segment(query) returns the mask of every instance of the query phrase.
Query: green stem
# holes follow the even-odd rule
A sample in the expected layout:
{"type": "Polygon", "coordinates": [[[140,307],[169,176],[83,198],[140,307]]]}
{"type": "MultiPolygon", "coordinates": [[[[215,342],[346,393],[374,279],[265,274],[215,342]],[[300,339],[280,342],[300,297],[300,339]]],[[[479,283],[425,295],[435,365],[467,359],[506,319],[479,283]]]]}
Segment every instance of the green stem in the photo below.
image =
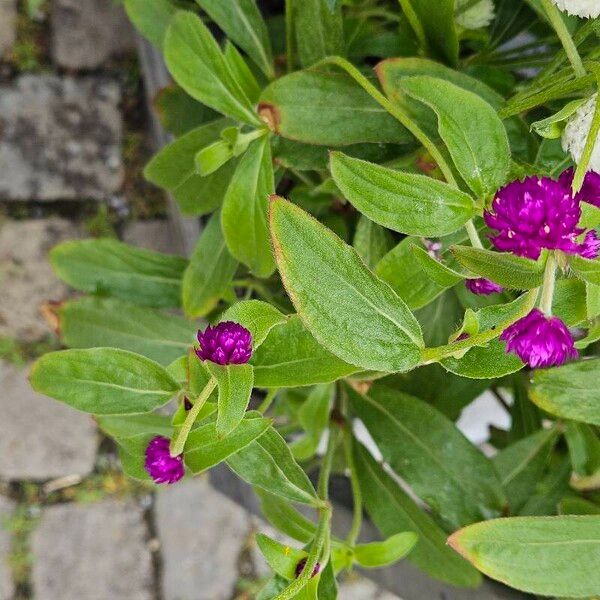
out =
{"type": "Polygon", "coordinates": [[[482,249],[483,245],[480,239],[476,228],[472,220],[470,220],[465,224],[465,228],[470,240],[472,246],[476,248],[482,249]]]}
{"type": "Polygon", "coordinates": [[[171,456],[178,456],[182,454],[189,434],[193,425],[197,418],[200,411],[218,384],[215,378],[212,376],[202,392],[196,400],[193,406],[188,413],[184,422],[176,437],[172,440],[170,450],[171,456]]]}
{"type": "Polygon", "coordinates": [[[544,9],[549,20],[557,34],[560,40],[577,77],[582,77],[586,75],[586,71],[576,46],[567,28],[564,20],[558,8],[553,4],[551,0],[541,0],[544,9]]]}
{"type": "Polygon", "coordinates": [[[419,18],[411,4],[410,0],[398,0],[401,8],[416,36],[423,51],[426,52],[428,48],[428,44],[424,29],[419,18]]]}
{"type": "Polygon", "coordinates": [[[344,430],[344,450],[346,463],[350,473],[350,479],[353,498],[353,517],[351,527],[346,539],[346,543],[350,546],[354,546],[359,536],[361,530],[363,509],[362,493],[358,479],[356,468],[354,461],[352,449],[352,433],[351,426],[349,422],[344,430]]]}
{"type": "Polygon", "coordinates": [[[546,315],[550,316],[552,313],[552,308],[556,277],[556,260],[553,252],[548,257],[545,269],[544,278],[541,294],[540,303],[540,308],[546,315]]]}
{"type": "Polygon", "coordinates": [[[286,38],[286,64],[288,73],[292,72],[294,67],[294,58],[293,54],[294,50],[294,41],[293,18],[293,11],[292,0],[285,0],[285,16],[286,38]]]}
{"type": "Polygon", "coordinates": [[[257,409],[257,411],[263,414],[267,411],[273,402],[280,388],[275,388],[268,391],[264,399],[257,409]]]}

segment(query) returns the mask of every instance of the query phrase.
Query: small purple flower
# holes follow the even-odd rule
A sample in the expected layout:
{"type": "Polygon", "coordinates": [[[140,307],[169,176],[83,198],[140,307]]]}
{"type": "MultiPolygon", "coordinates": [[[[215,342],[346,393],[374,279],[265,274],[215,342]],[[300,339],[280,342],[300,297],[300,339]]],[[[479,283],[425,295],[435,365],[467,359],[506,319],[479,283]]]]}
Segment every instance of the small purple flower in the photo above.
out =
{"type": "Polygon", "coordinates": [[[169,439],[162,436],[156,436],[151,440],[146,449],[145,456],[145,469],[147,472],[157,484],[173,484],[183,478],[185,470],[182,455],[172,457],[170,453],[170,443],[169,439]]]}
{"type": "MultiPolygon", "coordinates": [[[[295,575],[297,579],[298,578],[302,572],[307,562],[307,558],[303,558],[305,559],[300,560],[296,567],[295,571],[295,575]]],[[[311,576],[311,578],[314,577],[320,573],[321,567],[320,563],[317,563],[313,569],[311,576]]]]}
{"type": "Polygon", "coordinates": [[[423,238],[423,243],[427,252],[430,256],[430,257],[436,259],[434,260],[439,260],[441,256],[442,244],[440,241],[435,241],[427,238],[423,238]]]}
{"type": "Polygon", "coordinates": [[[221,365],[234,364],[244,364],[248,362],[252,355],[252,337],[250,332],[238,323],[227,321],[219,324],[213,327],[209,326],[203,333],[199,331],[197,337],[200,346],[196,351],[197,356],[202,360],[207,360],[221,365]]]}
{"type": "Polygon", "coordinates": [[[589,230],[586,234],[583,242],[579,248],[579,254],[583,257],[592,260],[596,259],[600,254],[600,239],[597,234],[596,230],[589,230]]]}
{"type": "Polygon", "coordinates": [[[533,309],[529,314],[512,324],[501,334],[500,339],[506,342],[506,351],[515,354],[532,368],[542,368],[562,365],[569,359],[578,358],[578,353],[574,346],[574,339],[563,321],[556,317],[547,317],[540,309],[533,309]]]}
{"type": "Polygon", "coordinates": [[[501,286],[490,280],[485,278],[479,278],[475,279],[469,279],[465,280],[465,285],[468,290],[474,294],[479,295],[490,295],[496,293],[500,293],[504,290],[501,286]]]}
{"type": "MultiPolygon", "coordinates": [[[[575,199],[581,202],[584,201],[600,208],[600,173],[593,171],[588,171],[586,174],[583,185],[580,191],[575,195],[575,199]]],[[[572,185],[575,172],[573,168],[569,168],[562,173],[558,181],[571,193],[572,191],[572,185]]]]}
{"type": "Polygon", "coordinates": [[[528,177],[523,181],[515,181],[500,189],[492,204],[492,209],[484,213],[485,222],[489,227],[499,232],[490,238],[496,249],[537,260],[543,248],[561,250],[567,253],[576,254],[580,250],[576,238],[584,231],[577,227],[581,214],[579,203],[562,184],[549,178],[528,177]]]}

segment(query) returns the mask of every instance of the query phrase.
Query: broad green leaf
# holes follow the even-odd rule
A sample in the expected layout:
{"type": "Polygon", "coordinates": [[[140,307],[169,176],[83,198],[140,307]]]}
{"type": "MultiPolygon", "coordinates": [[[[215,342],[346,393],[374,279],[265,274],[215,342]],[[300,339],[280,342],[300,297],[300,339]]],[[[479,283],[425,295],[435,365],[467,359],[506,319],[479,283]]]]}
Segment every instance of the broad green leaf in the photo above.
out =
{"type": "Polygon", "coordinates": [[[124,4],[127,15],[137,30],[154,45],[159,48],[162,47],[166,31],[170,21],[176,10],[173,4],[168,0],[125,0],[124,4]]]}
{"type": "Polygon", "coordinates": [[[256,276],[263,278],[270,276],[276,268],[272,252],[268,226],[268,198],[275,190],[270,144],[266,135],[251,144],[239,163],[224,198],[221,219],[224,237],[231,254],[250,268],[256,276]]]}
{"type": "Polygon", "coordinates": [[[363,446],[356,444],[354,456],[366,510],[380,532],[386,537],[409,530],[418,534],[419,538],[415,547],[406,558],[432,577],[461,587],[477,587],[481,581],[481,577],[475,569],[446,546],[446,535],[433,519],[409,497],[392,477],[385,472],[382,466],[377,463],[363,446]]]}
{"type": "Polygon", "coordinates": [[[273,428],[269,428],[264,434],[227,460],[229,467],[241,478],[256,487],[294,502],[305,504],[316,505],[319,501],[312,485],[305,472],[295,461],[285,441],[273,428]]]}
{"type": "Polygon", "coordinates": [[[559,503],[559,514],[564,515],[600,515],[600,507],[599,505],[578,497],[574,497],[570,498],[566,498],[559,503]]]}
{"type": "Polygon", "coordinates": [[[295,572],[299,563],[308,556],[307,552],[303,550],[292,548],[274,540],[263,534],[256,534],[256,540],[257,544],[262,554],[273,571],[280,576],[288,580],[293,580],[296,576],[295,572]]]}
{"type": "Polygon", "coordinates": [[[550,139],[555,139],[560,138],[564,129],[563,123],[581,107],[586,101],[585,97],[568,103],[558,112],[546,118],[532,123],[531,127],[536,133],[542,137],[550,139]]]}
{"type": "Polygon", "coordinates": [[[204,177],[196,173],[195,157],[199,150],[220,139],[220,132],[233,122],[226,119],[220,119],[196,128],[167,145],[157,153],[144,169],[144,175],[147,180],[170,192],[178,203],[183,213],[187,215],[200,215],[210,213],[220,205],[230,182],[237,163],[235,159],[231,160],[214,173],[204,177]]]}
{"type": "Polygon", "coordinates": [[[507,288],[526,290],[535,288],[540,286],[543,281],[546,254],[542,255],[541,260],[535,261],[508,253],[501,253],[489,250],[467,246],[452,246],[450,250],[459,263],[476,274],[489,279],[507,288]]]}
{"type": "Polygon", "coordinates": [[[482,98],[447,81],[427,76],[419,76],[406,79],[402,84],[402,89],[410,96],[434,110],[438,117],[438,131],[448,149],[456,167],[465,181],[478,197],[494,194],[506,181],[510,165],[510,151],[506,131],[495,110],[482,98]]]}
{"type": "Polygon", "coordinates": [[[458,62],[459,45],[454,16],[454,0],[439,0],[433,11],[429,0],[409,0],[423,28],[429,49],[436,58],[441,58],[453,66],[458,62]]]}
{"type": "Polygon", "coordinates": [[[209,423],[196,428],[189,435],[186,441],[184,456],[186,466],[195,474],[205,471],[233,455],[247,446],[266,432],[271,422],[257,414],[249,413],[239,424],[233,432],[225,438],[218,432],[216,423],[209,423]]]}
{"type": "Polygon", "coordinates": [[[225,311],[221,316],[220,321],[232,321],[242,325],[252,333],[252,345],[255,350],[263,343],[272,329],[276,326],[285,322],[288,318],[274,307],[266,302],[255,300],[247,300],[238,302],[225,311]]]}
{"type": "Polygon", "coordinates": [[[552,307],[553,314],[563,320],[568,327],[572,327],[581,325],[587,320],[586,305],[586,284],[578,279],[572,278],[559,279],[556,283],[552,307]]]}
{"type": "Polygon", "coordinates": [[[206,315],[214,308],[229,288],[238,266],[237,262],[229,253],[222,232],[219,214],[214,214],[201,234],[183,277],[182,289],[183,309],[188,317],[193,318],[206,315]]]}
{"type": "Polygon", "coordinates": [[[344,360],[367,369],[394,371],[408,370],[417,364],[423,342],[419,325],[412,313],[390,287],[371,273],[354,250],[303,210],[276,196],[271,202],[271,232],[277,264],[287,292],[309,330],[324,347],[344,360]],[[368,336],[356,335],[357,332],[368,332],[368,336]]]}
{"type": "Polygon", "coordinates": [[[361,418],[378,446],[386,462],[403,478],[419,497],[441,516],[450,527],[456,527],[501,514],[505,501],[501,486],[492,465],[480,451],[468,441],[450,420],[426,403],[416,398],[375,383],[366,395],[348,389],[353,411],[361,418]]]}
{"type": "Polygon", "coordinates": [[[297,460],[307,460],[314,455],[321,440],[322,435],[326,428],[329,422],[331,401],[334,388],[330,385],[319,385],[314,388],[309,395],[298,411],[298,419],[300,424],[306,433],[304,436],[294,441],[290,446],[294,455],[297,460]]]}
{"type": "Polygon", "coordinates": [[[333,152],[331,156],[330,169],[337,186],[348,200],[362,213],[372,220],[390,229],[410,235],[437,237],[451,233],[462,227],[475,213],[475,205],[469,195],[447,184],[424,176],[398,171],[347,156],[339,152],[333,152]]]}
{"type": "Polygon", "coordinates": [[[141,305],[157,307],[179,307],[183,272],[188,264],[184,258],[133,247],[115,240],[106,238],[100,239],[65,242],[54,247],[50,252],[50,261],[57,275],[68,284],[76,289],[90,293],[115,296],[141,305]]]}
{"type": "Polygon", "coordinates": [[[549,456],[559,436],[556,428],[540,431],[522,439],[504,449],[493,458],[493,463],[498,473],[507,496],[512,512],[516,514],[535,490],[538,483],[541,479],[548,462],[549,456]]]}
{"type": "Polygon", "coordinates": [[[402,532],[394,535],[381,542],[375,542],[357,545],[354,549],[354,553],[356,560],[362,567],[369,568],[378,568],[390,565],[405,557],[414,547],[419,538],[417,534],[413,532],[402,532]]]}
{"type": "Polygon", "coordinates": [[[254,366],[255,387],[260,388],[295,387],[331,382],[361,370],[341,360],[321,346],[306,328],[298,316],[294,315],[285,323],[273,328],[262,345],[254,353],[250,363],[254,366]]]}
{"type": "Polygon", "coordinates": [[[547,596],[562,596],[572,598],[580,598],[597,595],[600,588],[600,571],[597,567],[600,560],[600,516],[563,516],[559,517],[526,517],[494,520],[476,524],[458,531],[449,538],[449,544],[485,574],[512,587],[526,592],[547,596]]]}
{"type": "Polygon", "coordinates": [[[73,348],[112,347],[139,353],[166,366],[179,357],[186,354],[193,342],[197,327],[188,321],[177,316],[141,307],[111,298],[99,298],[90,297],[69,301],[60,305],[56,310],[58,317],[58,330],[64,345],[73,348]]]}
{"type": "Polygon", "coordinates": [[[241,121],[255,125],[261,124],[253,109],[252,104],[231,72],[218,44],[206,26],[197,15],[187,11],[179,11],[172,19],[166,34],[164,44],[165,61],[173,78],[187,93],[200,102],[226,115],[241,121]]]}
{"type": "Polygon", "coordinates": [[[311,70],[293,73],[276,80],[264,90],[260,100],[259,113],[274,132],[286,138],[303,143],[330,146],[343,146],[365,142],[378,143],[408,143],[412,138],[408,131],[352,79],[344,74],[311,70]]]}
{"type": "Polygon", "coordinates": [[[571,483],[572,487],[578,490],[584,491],[597,489],[600,484],[600,440],[594,427],[581,423],[569,422],[566,427],[565,434],[573,468],[573,475],[571,479],[571,483]]]}
{"type": "Polygon", "coordinates": [[[224,57],[234,77],[242,88],[249,99],[253,104],[258,101],[261,91],[261,86],[244,58],[240,53],[234,44],[227,39],[224,50],[224,57]]]}
{"type": "Polygon", "coordinates": [[[375,223],[363,215],[361,215],[358,221],[353,241],[353,246],[366,264],[370,269],[374,269],[376,265],[393,246],[394,242],[392,235],[384,228],[375,223]]]}
{"type": "Polygon", "coordinates": [[[254,0],[195,0],[221,28],[227,37],[247,53],[268,78],[274,78],[273,60],[270,41],[266,25],[254,0]]]}
{"type": "Polygon", "coordinates": [[[168,416],[153,413],[128,416],[101,416],[96,419],[99,426],[103,432],[117,441],[121,440],[150,434],[170,437],[172,430],[168,416]]]}
{"type": "Polygon", "coordinates": [[[560,367],[535,371],[530,392],[530,399],[541,408],[551,414],[564,418],[600,426],[600,388],[598,384],[600,373],[600,358],[580,360],[560,367]]]}
{"type": "Polygon", "coordinates": [[[278,496],[271,494],[259,489],[257,492],[261,502],[261,512],[271,525],[283,533],[296,540],[306,544],[313,539],[316,531],[316,525],[299,512],[285,500],[278,496]]]}
{"type": "Polygon", "coordinates": [[[219,393],[218,400],[218,415],[216,425],[218,435],[225,437],[235,430],[243,418],[249,403],[253,385],[253,369],[251,365],[243,364],[220,365],[207,361],[206,365],[210,373],[217,381],[219,393]]]}
{"type": "Polygon", "coordinates": [[[579,256],[571,256],[569,263],[575,274],[586,282],[596,285],[600,285],[600,260],[589,260],[579,256]]]}
{"type": "Polygon", "coordinates": [[[453,286],[467,278],[467,275],[459,272],[449,267],[440,260],[433,257],[422,247],[415,244],[412,248],[415,257],[426,275],[438,285],[448,288],[453,286]]]}
{"type": "Polygon", "coordinates": [[[111,348],[82,349],[53,352],[45,355],[36,361],[30,375],[30,382],[34,389],[84,412],[100,415],[135,414],[150,412],[168,402],[179,389],[177,384],[159,364],[147,358],[127,351],[111,348]]]}

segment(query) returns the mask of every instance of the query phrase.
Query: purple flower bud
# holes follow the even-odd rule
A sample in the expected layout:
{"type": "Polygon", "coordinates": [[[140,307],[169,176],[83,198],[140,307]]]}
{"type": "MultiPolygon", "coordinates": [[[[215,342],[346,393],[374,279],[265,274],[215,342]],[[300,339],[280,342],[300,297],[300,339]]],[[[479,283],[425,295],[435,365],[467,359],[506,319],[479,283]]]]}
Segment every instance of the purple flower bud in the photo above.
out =
{"type": "Polygon", "coordinates": [[[579,254],[583,257],[592,260],[596,259],[600,254],[600,239],[597,234],[595,230],[588,231],[582,244],[580,244],[579,250],[579,254]]]}
{"type": "MultiPolygon", "coordinates": [[[[296,579],[298,577],[299,577],[303,570],[307,562],[307,558],[303,558],[305,559],[300,560],[296,567],[295,572],[296,579]]],[[[320,563],[317,563],[313,569],[311,576],[311,578],[314,577],[320,573],[321,567],[320,563]]]]}
{"type": "Polygon", "coordinates": [[[238,323],[229,321],[220,323],[214,327],[208,327],[203,333],[199,331],[197,337],[200,346],[196,351],[197,356],[202,360],[207,360],[221,365],[236,364],[244,364],[248,362],[252,355],[252,337],[250,332],[238,323]]]}
{"type": "Polygon", "coordinates": [[[151,440],[146,449],[145,456],[145,469],[147,472],[157,484],[173,484],[183,478],[185,470],[184,471],[183,457],[180,455],[173,458],[170,454],[170,440],[162,436],[156,436],[151,440]]]}
{"type": "Polygon", "coordinates": [[[442,244],[441,242],[432,240],[427,238],[423,238],[423,243],[428,254],[433,258],[439,260],[441,256],[442,244]]]}
{"type": "Polygon", "coordinates": [[[576,238],[584,231],[577,227],[581,214],[579,203],[562,184],[549,178],[528,177],[523,181],[514,181],[500,190],[493,201],[491,210],[484,213],[485,222],[489,227],[499,232],[490,238],[496,249],[537,260],[543,248],[561,250],[567,253],[576,254],[580,250],[576,238]]]}
{"type": "Polygon", "coordinates": [[[465,285],[468,290],[474,294],[479,295],[490,295],[496,293],[501,293],[504,288],[494,282],[485,278],[478,278],[476,279],[469,279],[465,280],[465,285]]]}
{"type": "Polygon", "coordinates": [[[578,358],[578,353],[574,346],[574,340],[566,325],[558,317],[548,317],[538,309],[533,309],[529,314],[512,324],[501,334],[500,339],[506,342],[506,351],[515,354],[532,368],[542,368],[562,365],[569,359],[578,358]]]}
{"type": "MultiPolygon", "coordinates": [[[[600,173],[593,171],[588,171],[585,176],[583,185],[580,191],[575,195],[575,199],[581,202],[584,201],[600,208],[600,173]]],[[[569,168],[562,173],[558,181],[571,193],[574,176],[575,172],[573,168],[569,168]]]]}
{"type": "Polygon", "coordinates": [[[193,407],[193,405],[190,400],[186,397],[184,397],[184,401],[183,403],[185,412],[186,411],[188,411],[192,409],[193,407]]]}

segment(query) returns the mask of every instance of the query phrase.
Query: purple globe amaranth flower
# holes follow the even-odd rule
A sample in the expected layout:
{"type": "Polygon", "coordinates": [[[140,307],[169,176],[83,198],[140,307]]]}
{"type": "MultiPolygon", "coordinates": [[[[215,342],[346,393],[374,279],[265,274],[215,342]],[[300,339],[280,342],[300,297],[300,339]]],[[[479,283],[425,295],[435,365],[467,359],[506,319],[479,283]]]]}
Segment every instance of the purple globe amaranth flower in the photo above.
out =
{"type": "Polygon", "coordinates": [[[196,351],[197,356],[202,360],[207,360],[221,365],[236,364],[244,364],[248,362],[252,355],[252,337],[250,332],[240,324],[230,321],[220,323],[214,327],[208,326],[204,332],[198,332],[197,338],[199,343],[199,347],[196,351]]]}
{"type": "MultiPolygon", "coordinates": [[[[575,199],[581,202],[583,201],[600,208],[600,173],[593,171],[588,171],[585,176],[583,185],[580,191],[575,195],[575,199]]],[[[572,186],[575,172],[573,168],[569,168],[563,172],[559,178],[559,182],[572,194],[572,186]]]]}
{"type": "Polygon", "coordinates": [[[583,243],[579,246],[579,254],[583,257],[592,260],[596,259],[600,254],[600,238],[595,230],[591,230],[586,233],[583,243]]]}
{"type": "Polygon", "coordinates": [[[537,260],[543,248],[561,250],[567,253],[576,254],[580,250],[576,238],[584,231],[577,226],[581,216],[580,204],[562,184],[549,178],[528,177],[523,181],[515,181],[500,189],[492,204],[491,210],[484,213],[485,222],[489,227],[499,232],[490,238],[496,249],[537,260]]]}
{"type": "MultiPolygon", "coordinates": [[[[305,559],[300,560],[297,565],[295,569],[295,575],[297,579],[302,572],[307,562],[307,558],[303,558],[305,559]]],[[[317,562],[311,574],[311,578],[319,574],[321,567],[320,563],[317,562]]]]}
{"type": "Polygon", "coordinates": [[[567,360],[579,357],[574,345],[574,339],[563,321],[556,317],[547,317],[540,309],[533,309],[528,315],[520,319],[507,328],[501,335],[500,339],[506,342],[506,351],[514,353],[524,362],[532,368],[542,368],[563,365],[567,360]]]}
{"type": "Polygon", "coordinates": [[[156,484],[173,484],[183,478],[185,472],[182,455],[172,457],[170,453],[170,440],[162,436],[156,436],[151,440],[146,449],[145,456],[145,469],[156,484]]]}
{"type": "Polygon", "coordinates": [[[484,278],[478,278],[474,279],[469,279],[465,280],[465,285],[468,290],[474,294],[479,295],[490,295],[496,293],[500,293],[503,291],[503,287],[488,279],[484,278]]]}

